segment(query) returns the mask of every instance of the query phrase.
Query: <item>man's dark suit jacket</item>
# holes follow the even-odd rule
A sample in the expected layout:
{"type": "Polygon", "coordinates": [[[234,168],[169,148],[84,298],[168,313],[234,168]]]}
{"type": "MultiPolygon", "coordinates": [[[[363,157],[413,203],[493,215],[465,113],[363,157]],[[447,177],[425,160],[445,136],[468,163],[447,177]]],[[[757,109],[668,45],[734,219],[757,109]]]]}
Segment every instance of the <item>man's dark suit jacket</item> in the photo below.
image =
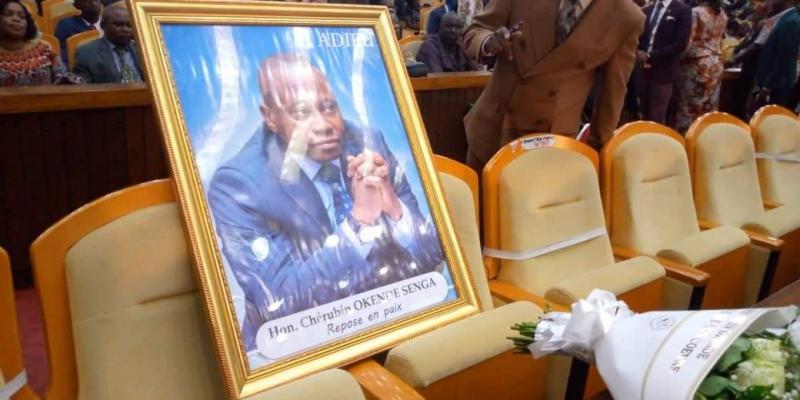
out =
{"type": "Polygon", "coordinates": [[[429,73],[472,71],[478,69],[468,57],[460,44],[455,45],[458,50],[454,57],[446,45],[442,42],[438,34],[429,35],[421,46],[416,57],[417,61],[427,64],[429,73]]]}
{"type": "Polygon", "coordinates": [[[796,7],[783,16],[775,26],[759,55],[759,62],[755,78],[757,86],[768,88],[772,93],[774,101],[785,105],[788,101],[796,79],[798,51],[800,44],[800,13],[796,7]]]}
{"type": "MultiPolygon", "coordinates": [[[[653,48],[650,54],[649,62],[652,66],[647,73],[650,79],[663,82],[672,82],[677,78],[680,68],[680,59],[686,49],[690,38],[692,26],[692,9],[680,0],[672,0],[666,10],[658,27],[653,43],[653,48]]],[[[656,4],[652,4],[642,9],[647,18],[644,31],[639,40],[638,50],[647,52],[651,36],[656,20],[651,17],[656,4]]]]}
{"type": "MultiPolygon", "coordinates": [[[[410,212],[414,228],[412,246],[402,248],[392,236],[391,223],[383,217],[380,222],[389,234],[376,241],[365,259],[343,232],[344,224],[333,226],[313,182],[300,169],[298,178],[290,181],[280,179],[284,161],[295,163],[294,159],[285,157],[285,145],[279,137],[265,128],[258,130],[236,156],[216,170],[208,191],[208,199],[223,253],[245,296],[246,310],[243,332],[246,349],[254,349],[257,329],[267,321],[431,271],[444,260],[439,239],[431,221],[424,218],[409,184],[379,132],[348,123],[343,140],[344,150],[340,161],[342,169],[346,168],[346,156],[363,153],[367,141],[370,149],[386,159],[397,196],[410,212]],[[378,272],[383,266],[390,266],[389,270],[378,272]]],[[[350,189],[349,178],[345,177],[346,187],[350,189]]]]}
{"type": "MultiPolygon", "coordinates": [[[[103,38],[99,38],[78,47],[75,53],[75,63],[73,72],[81,76],[89,83],[116,83],[121,82],[122,78],[120,71],[115,62],[113,53],[109,43],[103,38]]],[[[140,65],[138,53],[135,44],[129,43],[128,48],[133,56],[135,67],[138,71],[140,75],[144,78],[140,65]]]]}
{"type": "Polygon", "coordinates": [[[55,36],[59,41],[61,48],[61,57],[63,62],[67,63],[67,51],[66,42],[69,37],[92,29],[92,26],[88,25],[80,16],[73,16],[60,20],[55,31],[55,36]]]}

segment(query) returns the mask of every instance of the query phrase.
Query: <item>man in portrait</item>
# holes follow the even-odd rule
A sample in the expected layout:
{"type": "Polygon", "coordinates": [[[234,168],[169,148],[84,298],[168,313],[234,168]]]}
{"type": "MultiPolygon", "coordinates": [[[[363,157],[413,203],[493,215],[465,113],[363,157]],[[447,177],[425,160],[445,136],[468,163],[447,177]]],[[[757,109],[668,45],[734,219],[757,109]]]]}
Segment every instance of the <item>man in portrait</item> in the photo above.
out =
{"type": "Polygon", "coordinates": [[[246,350],[254,349],[257,329],[265,322],[434,270],[444,259],[433,223],[422,214],[402,167],[389,149],[380,131],[345,120],[326,76],[306,58],[295,53],[272,55],[263,61],[258,72],[262,101],[260,108],[263,124],[236,155],[216,169],[210,184],[208,198],[223,255],[244,294],[246,309],[242,328],[246,350]]]}

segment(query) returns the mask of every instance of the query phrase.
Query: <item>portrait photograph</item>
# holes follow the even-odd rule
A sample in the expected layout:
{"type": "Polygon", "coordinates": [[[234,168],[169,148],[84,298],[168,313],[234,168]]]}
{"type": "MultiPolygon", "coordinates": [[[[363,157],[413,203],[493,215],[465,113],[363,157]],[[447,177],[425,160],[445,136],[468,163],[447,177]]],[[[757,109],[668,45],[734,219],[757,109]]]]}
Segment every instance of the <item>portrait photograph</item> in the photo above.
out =
{"type": "MultiPolygon", "coordinates": [[[[155,55],[145,63],[167,79],[151,79],[158,100],[160,90],[170,96],[157,101],[174,176],[198,263],[200,285],[208,288],[206,302],[213,324],[232,326],[234,335],[216,334],[226,350],[233,337],[247,378],[268,371],[284,371],[286,363],[314,355],[341,352],[330,360],[352,360],[357,352],[372,346],[363,340],[376,334],[389,337],[372,343],[374,353],[380,346],[420,332],[434,320],[460,318],[477,309],[477,301],[456,240],[446,216],[446,208],[406,73],[386,53],[397,50],[384,8],[362,7],[361,25],[325,23],[324,16],[314,24],[254,23],[202,22],[160,22],[157,29],[143,33],[159,39],[145,55],[155,55]]],[[[249,10],[268,10],[279,5],[253,3],[249,10]]],[[[302,376],[296,370],[285,377],[302,376]]],[[[143,11],[148,2],[137,2],[143,11]]]]}

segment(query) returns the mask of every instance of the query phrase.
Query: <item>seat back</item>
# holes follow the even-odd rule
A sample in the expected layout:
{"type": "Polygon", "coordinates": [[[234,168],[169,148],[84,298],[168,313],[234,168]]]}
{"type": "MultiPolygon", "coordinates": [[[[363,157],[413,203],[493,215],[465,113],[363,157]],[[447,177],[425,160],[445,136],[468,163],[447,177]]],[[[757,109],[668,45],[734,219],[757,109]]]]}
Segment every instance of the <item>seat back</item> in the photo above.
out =
{"type": "Polygon", "coordinates": [[[83,32],[70,36],[67,40],[67,57],[69,65],[69,69],[72,70],[75,64],[75,53],[78,47],[84,44],[99,38],[101,37],[100,31],[96,30],[91,30],[83,32]]]}
{"type": "Polygon", "coordinates": [[[494,308],[488,284],[487,275],[481,252],[479,227],[478,226],[478,176],[473,170],[465,165],[445,157],[434,155],[435,166],[438,172],[448,206],[450,217],[465,259],[471,272],[481,303],[481,310],[485,311],[494,308]]]}
{"type": "MultiPolygon", "coordinates": [[[[513,251],[527,251],[560,242],[605,225],[597,174],[598,154],[584,144],[568,137],[556,135],[529,135],[516,140],[503,147],[489,162],[484,170],[484,235],[487,248],[513,251]]],[[[540,296],[553,284],[595,268],[614,263],[608,235],[602,235],[567,248],[522,261],[486,259],[492,277],[514,284],[540,296]]]]}
{"type": "Polygon", "coordinates": [[[50,45],[52,50],[55,54],[56,56],[60,56],[61,48],[60,49],[60,44],[57,38],[49,34],[43,33],[39,35],[41,40],[46,42],[50,45]]]}
{"type": "MultiPolygon", "coordinates": [[[[0,341],[2,345],[0,353],[0,388],[11,381],[24,372],[23,354],[20,345],[20,338],[18,328],[16,306],[10,265],[8,256],[4,249],[0,248],[0,341]]],[[[38,399],[38,397],[26,383],[11,399],[18,400],[38,399]]]]}
{"type": "Polygon", "coordinates": [[[55,34],[59,23],[63,19],[80,15],[80,11],[73,8],[72,7],[71,3],[65,3],[69,5],[66,6],[60,3],[46,10],[46,14],[44,18],[49,26],[47,33],[55,34]]]}
{"type": "Polygon", "coordinates": [[[168,179],[139,185],[108,195],[74,212],[43,233],[31,246],[31,256],[42,306],[52,376],[47,391],[47,398],[82,398],[87,399],[120,398],[121,393],[130,398],[217,399],[225,396],[203,314],[200,298],[196,292],[190,257],[186,247],[180,215],[168,179]]]}
{"type": "Polygon", "coordinates": [[[653,255],[665,246],[699,232],[692,192],[692,185],[683,137],[669,128],[653,122],[634,122],[620,128],[602,150],[601,182],[606,218],[612,243],[653,255]]]}
{"type": "Polygon", "coordinates": [[[424,43],[424,39],[419,35],[414,35],[402,38],[399,42],[404,53],[405,54],[416,59],[416,57],[422,44],[424,43]]]}
{"type": "Polygon", "coordinates": [[[738,226],[761,215],[764,211],[762,203],[756,167],[754,147],[748,125],[729,114],[716,112],[703,115],[692,125],[687,133],[687,150],[693,182],[693,190],[697,214],[700,219],[712,221],[717,223],[738,226]]]}
{"type": "Polygon", "coordinates": [[[757,159],[757,163],[762,196],[766,200],[778,203],[800,205],[800,162],[788,160],[793,159],[800,160],[800,118],[790,110],[782,107],[773,105],[764,107],[757,112],[750,123],[757,153],[769,156],[779,156],[788,158],[785,160],[762,158],[757,159]]]}

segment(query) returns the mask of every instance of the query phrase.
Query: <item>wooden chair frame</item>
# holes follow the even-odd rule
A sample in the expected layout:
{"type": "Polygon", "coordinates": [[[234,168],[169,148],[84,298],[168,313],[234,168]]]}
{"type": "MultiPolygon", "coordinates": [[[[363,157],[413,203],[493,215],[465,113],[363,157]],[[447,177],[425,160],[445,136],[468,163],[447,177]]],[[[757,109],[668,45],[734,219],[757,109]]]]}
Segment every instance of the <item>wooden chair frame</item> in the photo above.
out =
{"type": "Polygon", "coordinates": [[[56,56],[60,56],[61,50],[60,44],[57,38],[54,36],[50,34],[45,33],[41,33],[40,38],[43,41],[47,42],[51,47],[56,56]]]}
{"type": "MultiPolygon", "coordinates": [[[[769,250],[769,255],[767,265],[758,296],[759,301],[765,298],[771,293],[778,289],[773,290],[772,285],[779,268],[788,269],[788,262],[782,260],[781,254],[784,249],[784,239],[795,240],[795,243],[800,243],[800,229],[789,233],[782,238],[778,238],[745,229],[743,229],[750,238],[751,244],[769,250]]],[[[749,125],[737,118],[729,114],[721,112],[711,112],[700,117],[688,129],[686,137],[686,146],[692,184],[693,193],[697,193],[696,170],[696,142],[708,126],[719,123],[730,123],[746,131],[752,139],[752,133],[749,125]]],[[[718,221],[699,220],[701,229],[710,229],[720,225],[718,221]]]]}
{"type": "MultiPolygon", "coordinates": [[[[758,127],[767,117],[775,115],[782,115],[796,120],[800,123],[800,116],[799,116],[790,110],[778,105],[767,105],[758,110],[751,119],[749,124],[751,131],[751,136],[757,152],[758,150],[758,140],[759,132],[758,127]]],[[[770,209],[778,207],[783,204],[771,199],[762,199],[766,208],[770,209]]]]}
{"type": "MultiPolygon", "coordinates": [[[[689,309],[694,310],[702,308],[730,308],[741,307],[741,303],[729,301],[730,288],[734,286],[744,287],[744,270],[747,259],[748,247],[745,246],[702,264],[694,267],[653,255],[647,255],[663,265],[668,271],[678,266],[682,268],[693,269],[707,273],[709,277],[718,276],[714,279],[709,279],[707,286],[693,286],[689,305],[689,309]],[[731,265],[740,266],[741,274],[730,274],[731,265]],[[736,280],[737,275],[740,279],[736,280]]],[[[686,145],[685,139],[677,132],[663,125],[654,122],[644,121],[639,121],[626,124],[618,129],[601,151],[601,167],[600,184],[606,222],[610,237],[613,233],[613,190],[614,185],[613,176],[613,164],[614,156],[619,146],[632,137],[642,134],[657,134],[666,136],[676,141],[685,149],[686,145]]],[[[613,244],[615,254],[639,254],[637,250],[613,244]]]]}
{"type": "MultiPolygon", "coordinates": [[[[10,264],[8,255],[4,249],[0,248],[0,343],[2,343],[2,351],[0,351],[0,369],[6,382],[25,370],[24,362],[19,333],[16,306],[10,264]]],[[[40,399],[27,383],[11,398],[15,400],[27,400],[40,399]]]]}
{"type": "Polygon", "coordinates": [[[75,59],[75,53],[78,47],[84,44],[101,37],[100,31],[96,30],[89,30],[71,36],[66,40],[67,58],[70,71],[74,68],[76,60],[75,59]]]}
{"type": "MultiPolygon", "coordinates": [[[[80,208],[58,222],[39,236],[31,246],[31,258],[38,291],[41,300],[46,338],[46,344],[51,372],[51,377],[45,398],[64,399],[77,398],[79,386],[65,269],[64,258],[71,247],[91,232],[119,218],[144,208],[175,201],[171,179],[162,179],[133,186],[102,197],[80,208]]],[[[399,399],[422,400],[421,396],[412,388],[374,361],[368,359],[350,366],[348,370],[359,382],[368,397],[376,399],[399,399]]]]}

